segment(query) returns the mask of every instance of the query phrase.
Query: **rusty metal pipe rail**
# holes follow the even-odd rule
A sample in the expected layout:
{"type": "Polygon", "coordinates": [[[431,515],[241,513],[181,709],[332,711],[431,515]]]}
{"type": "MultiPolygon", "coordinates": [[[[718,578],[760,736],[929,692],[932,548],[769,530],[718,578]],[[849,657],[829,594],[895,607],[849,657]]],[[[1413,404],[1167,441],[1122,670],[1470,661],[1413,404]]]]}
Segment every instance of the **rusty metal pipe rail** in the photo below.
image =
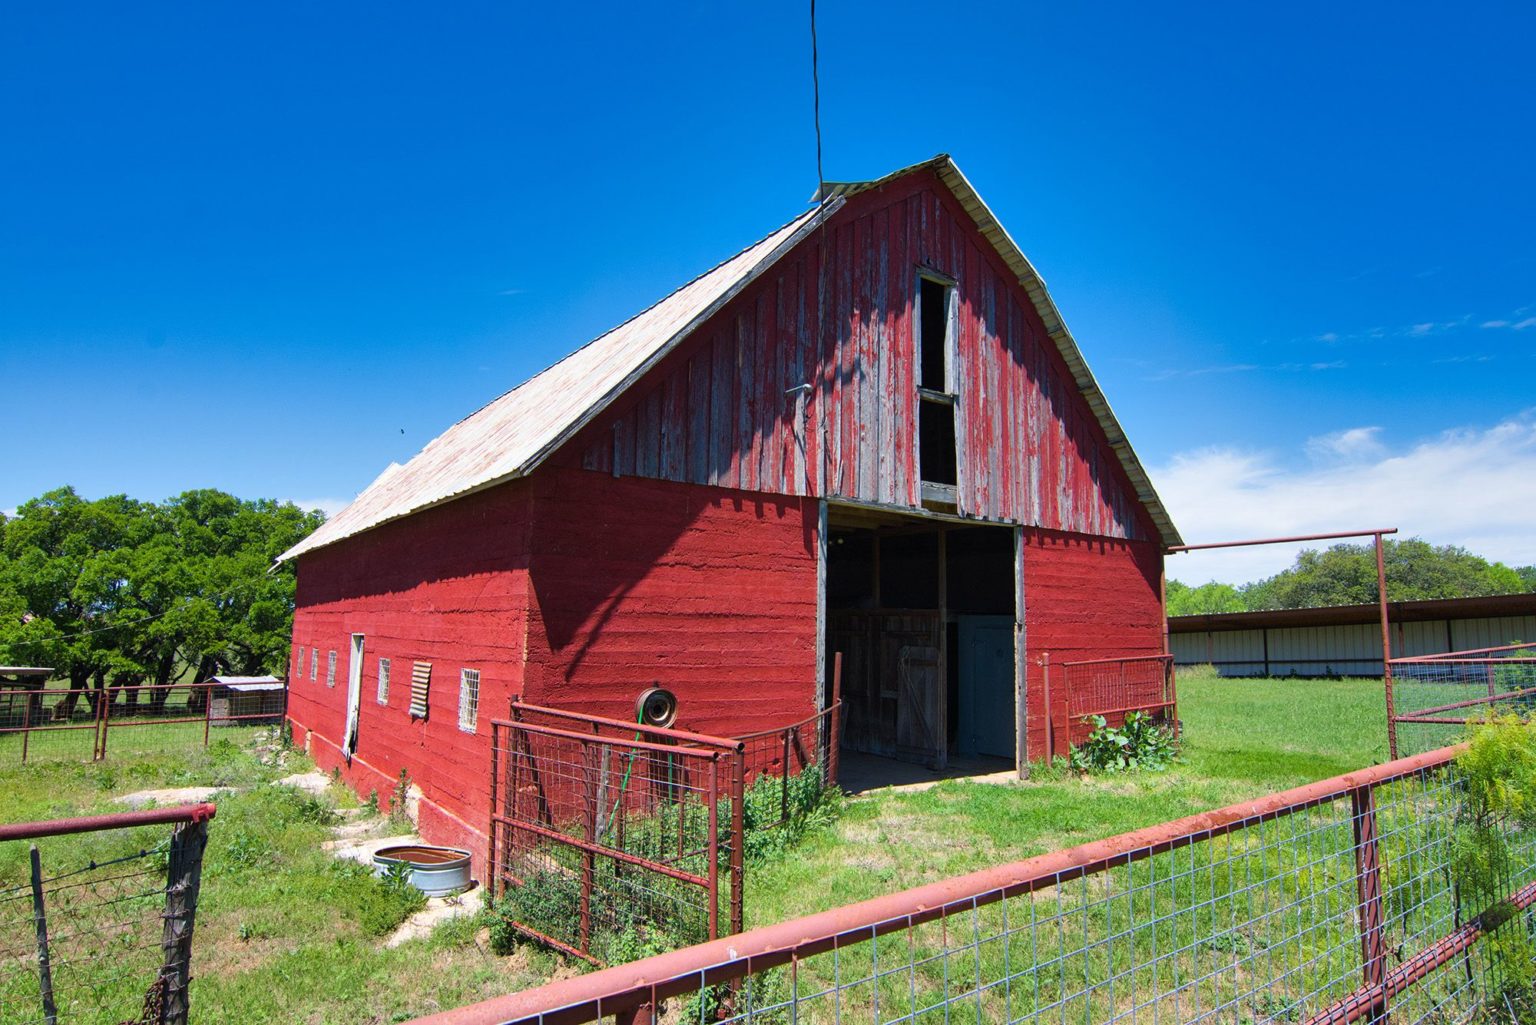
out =
{"type": "MultiPolygon", "coordinates": [[[[513,702],[513,713],[526,712],[589,724],[602,725],[632,733],[638,732],[731,752],[741,750],[742,744],[739,739],[727,738],[622,720],[519,702],[513,702]]],[[[515,720],[518,727],[531,725],[519,720],[515,720]]],[[[584,734],[589,739],[597,734],[584,734]]]]}
{"type": "Polygon", "coordinates": [[[1434,663],[1445,661],[1490,662],[1497,664],[1509,664],[1510,660],[1506,658],[1488,659],[1474,659],[1461,657],[1481,652],[1527,650],[1536,650],[1536,642],[1522,642],[1506,645],[1476,648],[1418,656],[1406,656],[1390,659],[1396,664],[1434,663]]]}
{"type": "Polygon", "coordinates": [[[25,840],[47,837],[160,824],[206,822],[215,817],[216,805],[205,802],[174,807],[42,821],[16,823],[0,825],[0,841],[25,840]]]}
{"type": "Polygon", "coordinates": [[[777,736],[789,731],[803,728],[829,716],[830,713],[841,710],[842,703],[839,701],[802,720],[782,726],[752,733],[742,734],[734,738],[736,741],[743,742],[777,736]]]}
{"type": "Polygon", "coordinates": [[[804,957],[868,941],[890,933],[1133,862],[1348,797],[1388,783],[1444,768],[1466,747],[1459,745],[1402,759],[1234,805],[1047,854],[788,921],[418,1019],[411,1025],[500,1025],[536,1021],[544,1025],[575,1025],[657,1004],[664,999],[736,979],[804,957]]]}
{"type": "Polygon", "coordinates": [[[1097,665],[1122,664],[1137,662],[1173,662],[1174,656],[1170,654],[1149,654],[1118,657],[1070,661],[1061,661],[1053,663],[1059,667],[1097,665]]]}

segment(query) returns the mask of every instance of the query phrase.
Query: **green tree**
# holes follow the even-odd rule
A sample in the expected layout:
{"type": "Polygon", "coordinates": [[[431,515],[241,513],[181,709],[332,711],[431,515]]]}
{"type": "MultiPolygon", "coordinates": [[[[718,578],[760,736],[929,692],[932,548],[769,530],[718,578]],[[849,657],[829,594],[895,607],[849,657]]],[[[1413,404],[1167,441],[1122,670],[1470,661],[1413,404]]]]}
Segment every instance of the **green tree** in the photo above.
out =
{"type": "Polygon", "coordinates": [[[108,682],[168,684],[191,672],[198,680],[218,672],[280,672],[285,668],[294,597],[293,567],[272,565],[275,557],[321,524],[323,515],[269,500],[245,501],[212,489],[190,491],[157,505],[115,495],[89,502],[66,486],[23,504],[12,519],[0,519],[0,660],[52,665],[71,681],[71,694],[59,707],[61,716],[72,714],[80,698],[93,682],[98,693],[108,682]]]}
{"type": "Polygon", "coordinates": [[[1514,571],[1521,580],[1524,590],[1534,592],[1536,592],[1536,565],[1518,567],[1514,571]]]}
{"type": "MultiPolygon", "coordinates": [[[[1377,602],[1378,594],[1374,545],[1339,544],[1323,550],[1304,549],[1290,568],[1270,578],[1240,588],[1245,607],[1253,610],[1315,607],[1377,602]]],[[[1490,562],[1458,546],[1433,546],[1419,539],[1386,540],[1384,550],[1389,600],[1400,601],[1481,596],[1522,592],[1526,587],[1519,573],[1500,563],[1490,562]]]]}
{"type": "Polygon", "coordinates": [[[1168,580],[1167,585],[1167,615],[1174,616],[1213,614],[1245,611],[1246,605],[1238,589],[1228,584],[1211,581],[1197,587],[1191,587],[1175,580],[1168,580]]]}

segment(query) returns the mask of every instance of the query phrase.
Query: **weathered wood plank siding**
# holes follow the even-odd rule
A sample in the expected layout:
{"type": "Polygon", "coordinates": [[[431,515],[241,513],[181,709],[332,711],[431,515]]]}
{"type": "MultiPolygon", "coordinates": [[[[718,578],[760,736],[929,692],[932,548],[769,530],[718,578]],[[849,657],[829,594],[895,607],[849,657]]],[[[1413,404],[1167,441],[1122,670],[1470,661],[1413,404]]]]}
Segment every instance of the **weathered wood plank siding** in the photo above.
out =
{"type": "Polygon", "coordinates": [[[913,308],[919,267],[957,281],[953,376],[957,402],[958,506],[961,514],[986,520],[1118,538],[1149,539],[1156,536],[1107,440],[1025,292],[952,195],[931,174],[919,174],[853,197],[828,225],[718,313],[609,412],[605,429],[580,439],[582,466],[623,476],[641,476],[769,493],[834,497],[898,507],[920,507],[913,308]],[[823,273],[822,246],[832,257],[823,273]]]}

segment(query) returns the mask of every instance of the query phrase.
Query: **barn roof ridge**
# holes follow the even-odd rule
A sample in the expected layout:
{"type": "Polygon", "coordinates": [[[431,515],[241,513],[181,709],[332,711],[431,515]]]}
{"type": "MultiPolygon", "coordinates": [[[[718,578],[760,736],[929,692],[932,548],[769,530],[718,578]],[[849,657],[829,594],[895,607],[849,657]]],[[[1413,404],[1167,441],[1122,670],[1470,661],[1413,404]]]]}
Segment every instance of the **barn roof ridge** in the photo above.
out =
{"type": "Polygon", "coordinates": [[[794,218],[451,425],[403,465],[392,464],[344,508],[306,538],[278,557],[279,562],[486,488],[526,475],[599,414],[721,307],[836,213],[848,198],[923,170],[933,170],[1021,282],[1099,423],[1164,545],[1181,544],[1181,539],[1037,271],[948,154],[941,154],[870,181],[824,183],[810,201],[816,205],[794,218]],[[611,349],[598,365],[590,366],[600,348],[611,349]],[[533,392],[539,401],[518,403],[533,392]]]}

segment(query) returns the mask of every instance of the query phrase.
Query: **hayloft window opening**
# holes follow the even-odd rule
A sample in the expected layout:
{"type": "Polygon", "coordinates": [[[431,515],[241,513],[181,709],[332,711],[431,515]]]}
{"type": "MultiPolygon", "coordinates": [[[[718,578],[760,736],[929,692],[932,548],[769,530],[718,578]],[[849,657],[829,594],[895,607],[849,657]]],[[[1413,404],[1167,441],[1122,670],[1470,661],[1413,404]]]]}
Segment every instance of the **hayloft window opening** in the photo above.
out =
{"type": "Polygon", "coordinates": [[[317,647],[311,649],[310,656],[310,660],[309,677],[312,682],[318,680],[318,670],[319,650],[317,647]]]}
{"type": "Polygon", "coordinates": [[[337,660],[337,652],[333,649],[328,652],[327,661],[327,667],[326,686],[334,689],[335,683],[337,660]]]}
{"type": "Polygon", "coordinates": [[[478,716],[478,705],[480,682],[480,671],[466,668],[461,670],[459,720],[459,727],[462,731],[470,733],[476,732],[478,716]]]}
{"type": "Polygon", "coordinates": [[[924,499],[953,502],[953,489],[958,483],[953,345],[955,284],[922,272],[918,278],[918,291],[915,340],[918,390],[918,445],[919,479],[925,486],[924,499]]]}
{"type": "Polygon", "coordinates": [[[382,706],[388,706],[391,667],[390,658],[380,658],[378,664],[377,703],[382,706]]]}

